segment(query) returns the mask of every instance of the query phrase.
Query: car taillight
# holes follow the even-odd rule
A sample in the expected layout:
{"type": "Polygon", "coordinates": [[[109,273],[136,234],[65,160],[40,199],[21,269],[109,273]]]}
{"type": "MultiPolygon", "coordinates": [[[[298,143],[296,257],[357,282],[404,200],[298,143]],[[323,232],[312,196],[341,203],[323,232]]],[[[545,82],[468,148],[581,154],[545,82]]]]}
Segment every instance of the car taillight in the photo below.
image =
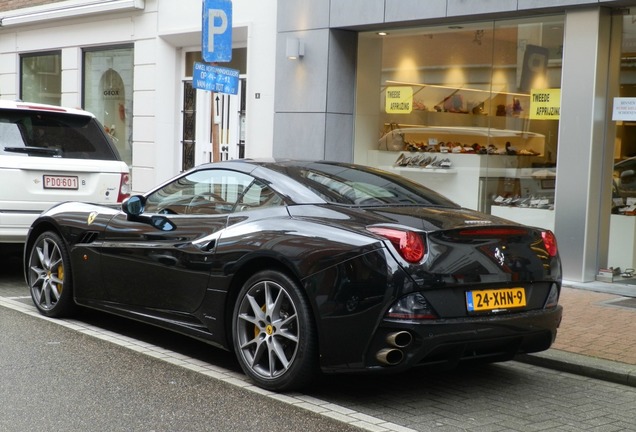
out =
{"type": "Polygon", "coordinates": [[[541,233],[544,245],[545,245],[545,249],[551,257],[556,256],[558,251],[556,239],[555,235],[549,230],[541,233]]]}
{"type": "Polygon", "coordinates": [[[129,174],[125,173],[122,173],[121,176],[119,189],[118,198],[117,202],[121,203],[125,199],[129,197],[130,195],[130,178],[129,174]]]}
{"type": "Polygon", "coordinates": [[[412,231],[407,231],[393,228],[383,227],[367,227],[368,230],[386,238],[392,243],[403,258],[407,261],[413,263],[419,262],[424,256],[426,252],[426,247],[420,235],[412,231]]]}

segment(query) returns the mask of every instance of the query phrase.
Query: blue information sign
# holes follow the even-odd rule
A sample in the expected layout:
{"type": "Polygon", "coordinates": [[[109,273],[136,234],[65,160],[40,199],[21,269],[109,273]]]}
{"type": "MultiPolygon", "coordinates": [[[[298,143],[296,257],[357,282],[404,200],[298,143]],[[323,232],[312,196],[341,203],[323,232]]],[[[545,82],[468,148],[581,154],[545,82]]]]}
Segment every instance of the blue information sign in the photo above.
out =
{"type": "Polygon", "coordinates": [[[208,62],[230,62],[232,58],[232,5],[231,0],[204,0],[202,14],[202,55],[204,60],[208,62]]]}
{"type": "Polygon", "coordinates": [[[231,94],[235,95],[238,93],[239,79],[239,70],[209,65],[195,61],[193,71],[193,87],[198,89],[221,93],[231,94]]]}

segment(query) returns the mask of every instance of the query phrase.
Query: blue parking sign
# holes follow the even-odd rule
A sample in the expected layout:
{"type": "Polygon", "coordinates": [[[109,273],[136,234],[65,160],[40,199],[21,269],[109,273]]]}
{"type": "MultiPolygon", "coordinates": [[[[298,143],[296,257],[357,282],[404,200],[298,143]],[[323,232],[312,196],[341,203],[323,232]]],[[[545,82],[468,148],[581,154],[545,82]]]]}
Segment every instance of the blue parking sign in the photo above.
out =
{"type": "Polygon", "coordinates": [[[232,58],[232,5],[231,0],[204,0],[202,14],[202,53],[203,59],[207,62],[230,62],[232,58]]]}

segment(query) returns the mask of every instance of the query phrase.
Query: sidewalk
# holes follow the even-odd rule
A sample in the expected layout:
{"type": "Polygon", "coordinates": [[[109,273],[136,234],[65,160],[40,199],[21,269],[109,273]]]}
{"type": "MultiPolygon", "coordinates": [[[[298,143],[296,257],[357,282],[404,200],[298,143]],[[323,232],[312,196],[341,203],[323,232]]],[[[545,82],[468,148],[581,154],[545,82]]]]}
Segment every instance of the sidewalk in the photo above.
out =
{"type": "Polygon", "coordinates": [[[636,386],[636,285],[600,283],[589,283],[581,284],[564,281],[560,302],[564,309],[563,319],[555,342],[550,350],[542,353],[518,356],[517,360],[542,366],[629,385],[636,386]]]}

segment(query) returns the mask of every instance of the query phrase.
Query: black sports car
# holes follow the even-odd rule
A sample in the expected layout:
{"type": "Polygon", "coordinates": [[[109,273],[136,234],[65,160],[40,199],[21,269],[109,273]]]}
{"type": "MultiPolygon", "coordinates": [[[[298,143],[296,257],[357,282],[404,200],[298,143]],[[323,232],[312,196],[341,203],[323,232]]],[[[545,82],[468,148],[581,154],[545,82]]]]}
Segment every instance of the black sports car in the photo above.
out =
{"type": "Polygon", "coordinates": [[[499,361],[511,359],[515,354],[547,350],[554,341],[563,311],[558,302],[561,286],[561,266],[554,235],[549,231],[528,227],[463,208],[419,184],[381,170],[344,163],[322,162],[240,160],[202,165],[180,175],[145,194],[130,197],[120,209],[75,202],[60,204],[44,213],[32,224],[25,248],[25,275],[35,306],[46,316],[59,317],[71,314],[78,304],[168,328],[235,352],[243,371],[259,386],[280,392],[306,385],[320,372],[401,371],[417,365],[452,365],[465,360],[499,361]]]}

